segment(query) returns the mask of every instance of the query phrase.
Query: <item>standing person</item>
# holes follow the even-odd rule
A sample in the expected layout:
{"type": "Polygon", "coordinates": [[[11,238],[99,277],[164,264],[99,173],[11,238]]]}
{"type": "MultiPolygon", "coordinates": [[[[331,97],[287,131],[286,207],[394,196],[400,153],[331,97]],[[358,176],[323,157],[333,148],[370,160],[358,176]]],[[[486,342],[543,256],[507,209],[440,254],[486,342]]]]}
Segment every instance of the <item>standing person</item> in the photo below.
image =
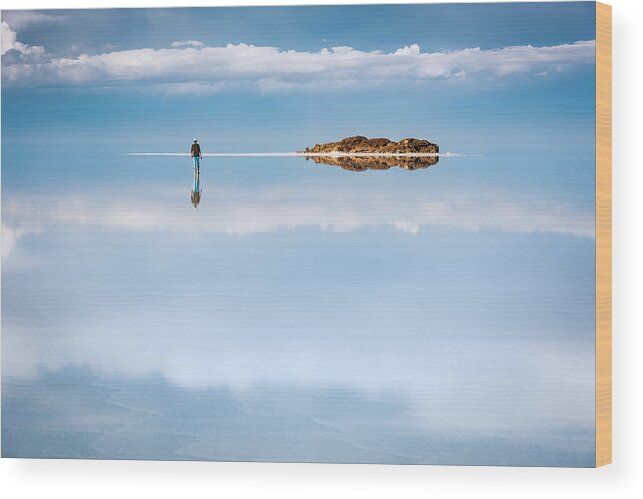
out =
{"type": "Polygon", "coordinates": [[[191,147],[191,155],[193,159],[194,165],[195,170],[199,171],[200,169],[200,159],[202,159],[202,155],[200,147],[196,138],[195,138],[191,147]]]}

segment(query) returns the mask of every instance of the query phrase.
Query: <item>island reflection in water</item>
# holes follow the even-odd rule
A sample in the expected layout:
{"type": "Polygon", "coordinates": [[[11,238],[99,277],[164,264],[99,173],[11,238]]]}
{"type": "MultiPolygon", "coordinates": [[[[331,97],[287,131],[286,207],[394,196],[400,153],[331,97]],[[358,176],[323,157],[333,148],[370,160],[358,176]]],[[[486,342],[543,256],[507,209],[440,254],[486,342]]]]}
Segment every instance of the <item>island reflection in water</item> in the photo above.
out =
{"type": "MultiPolygon", "coordinates": [[[[305,156],[307,161],[311,159],[317,164],[338,166],[345,170],[352,171],[381,170],[387,170],[393,167],[399,167],[408,170],[414,170],[425,169],[431,166],[435,166],[439,161],[439,156],[305,156]]],[[[194,208],[197,209],[201,201],[202,191],[200,185],[200,168],[194,168],[194,175],[193,185],[190,195],[190,200],[194,208]]]]}
{"type": "Polygon", "coordinates": [[[380,170],[386,170],[392,167],[399,167],[408,170],[413,170],[424,169],[436,165],[439,161],[439,156],[306,156],[306,160],[312,159],[316,164],[320,164],[338,166],[346,170],[353,171],[380,170]]]}

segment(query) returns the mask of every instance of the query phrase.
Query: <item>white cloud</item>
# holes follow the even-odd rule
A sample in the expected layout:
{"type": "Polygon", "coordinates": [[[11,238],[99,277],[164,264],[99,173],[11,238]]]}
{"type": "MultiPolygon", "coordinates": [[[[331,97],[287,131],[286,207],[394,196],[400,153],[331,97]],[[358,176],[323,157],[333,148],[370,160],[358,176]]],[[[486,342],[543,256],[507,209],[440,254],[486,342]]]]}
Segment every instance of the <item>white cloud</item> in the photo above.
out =
{"type": "Polygon", "coordinates": [[[361,193],[318,187],[315,193],[302,191],[296,188],[242,191],[216,186],[210,190],[206,187],[197,217],[189,206],[189,188],[182,194],[186,209],[179,213],[176,209],[176,194],[158,196],[158,201],[142,200],[138,195],[115,197],[69,195],[39,198],[38,202],[24,202],[18,195],[6,200],[3,206],[3,257],[14,253],[21,237],[50,228],[58,230],[81,227],[102,228],[123,231],[163,232],[181,235],[198,234],[224,234],[236,236],[247,236],[283,230],[310,228],[339,233],[375,227],[388,227],[407,234],[411,237],[430,227],[445,227],[468,231],[492,230],[519,233],[547,232],[586,238],[595,238],[594,213],[560,205],[545,199],[536,200],[518,199],[496,192],[468,197],[446,193],[439,197],[427,198],[424,192],[408,194],[403,204],[394,196],[385,197],[380,193],[361,193]]]}
{"type": "Polygon", "coordinates": [[[176,48],[192,47],[197,48],[201,48],[205,47],[205,43],[195,40],[186,40],[184,41],[176,41],[172,42],[171,47],[176,48]]]}
{"type": "MultiPolygon", "coordinates": [[[[62,328],[38,321],[22,324],[7,320],[4,325],[3,350],[10,353],[3,364],[3,376],[22,380],[36,377],[42,369],[55,370],[70,366],[84,366],[99,375],[141,376],[160,375],[175,386],[190,388],[224,386],[238,393],[271,385],[345,387],[372,395],[392,394],[405,399],[413,416],[435,429],[474,428],[482,431],[501,431],[556,422],[563,426],[580,417],[592,418],[593,346],[592,342],[543,341],[537,333],[535,338],[496,337],[480,326],[479,340],[467,340],[447,329],[426,327],[423,332],[395,330],[393,335],[386,326],[374,327],[369,313],[378,315],[373,309],[358,307],[353,314],[360,319],[344,324],[338,332],[329,329],[323,318],[316,315],[297,326],[278,328],[275,324],[290,323],[287,319],[275,319],[255,329],[231,313],[216,312],[203,318],[201,310],[212,310],[212,303],[205,304],[197,297],[197,305],[184,313],[175,305],[157,306],[153,300],[138,300],[136,314],[113,314],[113,301],[107,314],[92,304],[84,308],[82,324],[72,319],[62,328]],[[476,407],[475,417],[471,418],[471,407],[476,407]],[[503,410],[509,401],[512,410],[503,410]],[[538,423],[531,418],[538,413],[538,423]],[[448,404],[443,403],[449,393],[448,404]]],[[[69,295],[43,301],[46,308],[53,302],[66,308],[79,307],[69,295]]],[[[262,311],[252,311],[264,319],[262,311]]]]}
{"type": "MultiPolygon", "coordinates": [[[[311,315],[284,314],[285,306],[297,311],[298,301],[273,308],[260,301],[250,311],[244,296],[242,316],[234,299],[215,302],[211,294],[199,292],[197,278],[189,306],[172,296],[171,289],[150,295],[115,294],[108,281],[97,281],[79,291],[85,301],[80,315],[77,293],[59,293],[52,299],[50,286],[28,295],[23,309],[39,313],[26,319],[15,308],[3,324],[3,347],[7,355],[3,374],[20,378],[36,376],[40,370],[82,365],[99,374],[140,375],[160,374],[175,385],[186,387],[225,386],[241,391],[270,384],[296,386],[343,386],[370,393],[396,393],[410,404],[409,411],[436,431],[460,426],[485,431],[504,431],[528,424],[531,431],[535,420],[567,425],[577,417],[592,417],[593,344],[589,333],[585,342],[574,341],[563,323],[561,341],[546,341],[550,332],[534,327],[533,334],[500,333],[495,322],[479,324],[473,340],[441,315],[429,313],[444,306],[438,299],[434,309],[430,298],[440,292],[429,283],[418,318],[399,326],[409,308],[387,309],[386,320],[376,304],[368,306],[368,295],[325,314],[324,304],[316,304],[311,315]],[[485,397],[485,413],[480,409],[479,396],[485,397]],[[476,407],[475,421],[470,420],[471,407],[476,407]],[[502,410],[509,400],[511,411],[502,410]],[[516,418],[515,413],[527,415],[525,419],[516,418]]],[[[166,232],[178,235],[179,242],[214,233],[242,236],[303,227],[340,233],[370,227],[390,227],[411,237],[430,226],[447,226],[464,230],[547,231],[590,238],[594,236],[593,212],[554,202],[543,196],[534,201],[478,186],[469,197],[459,189],[453,191],[416,189],[401,194],[379,190],[343,188],[336,183],[235,189],[227,185],[205,183],[202,203],[196,213],[189,204],[190,181],[180,188],[145,187],[156,195],[143,197],[139,188],[116,195],[110,190],[78,195],[67,194],[23,197],[16,193],[3,201],[3,223],[8,227],[40,226],[59,235],[78,233],[77,228],[108,229],[131,234],[166,232]]],[[[19,232],[14,232],[11,245],[20,250],[19,232]]],[[[577,304],[578,296],[562,297],[577,304]]]]}
{"type": "Polygon", "coordinates": [[[419,56],[420,54],[420,49],[419,45],[415,44],[412,44],[412,45],[401,48],[397,50],[394,54],[395,55],[408,56],[419,56]]]}
{"type": "Polygon", "coordinates": [[[35,225],[19,223],[17,225],[11,226],[7,225],[3,222],[1,225],[1,249],[2,259],[5,259],[12,255],[16,247],[19,240],[28,235],[37,234],[41,232],[41,228],[35,225]]]}
{"type": "Polygon", "coordinates": [[[160,84],[152,85],[151,89],[167,95],[208,95],[220,92],[225,88],[225,84],[221,82],[212,83],[195,81],[193,82],[162,83],[160,84]]]}
{"type": "Polygon", "coordinates": [[[14,49],[15,45],[17,41],[17,35],[10,27],[5,21],[0,23],[1,29],[1,42],[2,52],[3,56],[7,51],[14,49]]]}
{"type": "Polygon", "coordinates": [[[3,21],[0,23],[1,27],[1,37],[2,55],[6,54],[9,50],[14,50],[18,52],[23,56],[41,56],[45,54],[44,46],[29,46],[17,40],[17,34],[12,29],[7,22],[3,21]]]}
{"type": "Polygon", "coordinates": [[[67,19],[67,16],[59,14],[51,14],[38,11],[26,10],[22,11],[18,10],[13,10],[9,11],[3,11],[2,16],[4,21],[6,22],[15,29],[20,29],[30,25],[37,25],[49,23],[57,23],[62,22],[67,19]]]}
{"type": "Polygon", "coordinates": [[[179,83],[207,81],[211,84],[234,83],[231,87],[247,85],[266,91],[279,91],[301,88],[324,89],[358,85],[382,85],[403,80],[419,81],[437,78],[503,77],[561,71],[579,64],[593,64],[595,60],[595,41],[584,41],[547,47],[517,46],[491,50],[475,48],[444,52],[423,52],[416,43],[389,53],[378,51],[365,52],[349,47],[325,48],[317,52],[306,52],[243,44],[209,47],[195,40],[173,42],[171,48],[123,50],[93,55],[82,54],[76,57],[53,58],[37,65],[26,62],[5,65],[2,72],[8,82],[76,84],[86,84],[144,81],[156,83],[179,83]]]}

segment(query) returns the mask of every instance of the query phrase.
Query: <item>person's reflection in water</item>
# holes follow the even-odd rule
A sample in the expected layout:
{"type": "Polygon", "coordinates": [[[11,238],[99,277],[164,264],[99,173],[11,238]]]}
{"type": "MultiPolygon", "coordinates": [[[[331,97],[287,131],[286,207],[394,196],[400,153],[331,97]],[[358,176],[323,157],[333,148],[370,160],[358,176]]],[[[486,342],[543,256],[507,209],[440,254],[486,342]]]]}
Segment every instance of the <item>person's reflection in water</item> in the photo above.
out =
{"type": "Polygon", "coordinates": [[[190,199],[191,197],[191,202],[195,209],[197,208],[199,204],[201,199],[200,178],[200,168],[195,165],[194,172],[194,183],[193,188],[191,192],[190,199]]]}

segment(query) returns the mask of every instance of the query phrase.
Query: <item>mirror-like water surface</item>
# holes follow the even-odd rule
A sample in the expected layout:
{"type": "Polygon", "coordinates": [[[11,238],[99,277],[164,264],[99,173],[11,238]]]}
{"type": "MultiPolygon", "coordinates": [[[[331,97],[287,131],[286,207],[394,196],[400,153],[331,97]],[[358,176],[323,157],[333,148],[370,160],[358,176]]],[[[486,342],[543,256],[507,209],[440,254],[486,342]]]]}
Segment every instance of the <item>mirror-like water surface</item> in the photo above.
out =
{"type": "Polygon", "coordinates": [[[583,158],[540,161],[526,146],[521,156],[445,158],[431,168],[409,171],[399,168],[356,172],[295,157],[204,158],[197,176],[188,158],[106,155],[90,167],[104,170],[88,176],[87,165],[62,153],[44,152],[28,171],[8,161],[3,164],[3,450],[6,455],[124,458],[431,463],[593,464],[594,250],[592,179],[560,173],[583,167],[583,158]]]}

